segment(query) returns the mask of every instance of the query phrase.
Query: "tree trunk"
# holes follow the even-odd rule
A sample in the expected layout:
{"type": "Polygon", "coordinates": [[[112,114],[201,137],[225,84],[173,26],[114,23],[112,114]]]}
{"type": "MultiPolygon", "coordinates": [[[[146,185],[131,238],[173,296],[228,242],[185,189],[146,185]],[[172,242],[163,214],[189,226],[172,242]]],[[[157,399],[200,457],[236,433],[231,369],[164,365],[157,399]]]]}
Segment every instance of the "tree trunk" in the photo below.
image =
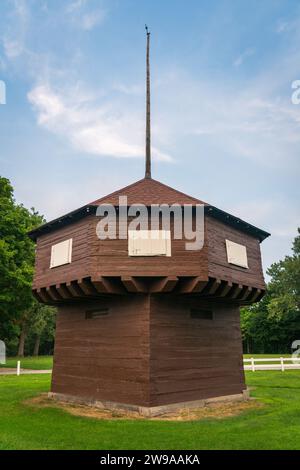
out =
{"type": "Polygon", "coordinates": [[[24,357],[24,352],[25,342],[27,334],[25,329],[23,325],[22,328],[21,333],[19,338],[18,355],[20,357],[24,357]]]}
{"type": "Polygon", "coordinates": [[[36,336],[34,347],[33,356],[38,356],[39,354],[40,340],[40,336],[36,336]]]}

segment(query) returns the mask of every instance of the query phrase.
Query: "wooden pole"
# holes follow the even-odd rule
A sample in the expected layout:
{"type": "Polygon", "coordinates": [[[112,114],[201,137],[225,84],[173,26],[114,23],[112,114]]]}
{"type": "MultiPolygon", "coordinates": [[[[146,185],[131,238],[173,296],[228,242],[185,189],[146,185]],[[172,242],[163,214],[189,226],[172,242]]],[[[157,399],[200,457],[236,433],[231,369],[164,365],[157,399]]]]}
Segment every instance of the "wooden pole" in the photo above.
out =
{"type": "Polygon", "coordinates": [[[150,39],[150,33],[148,30],[147,24],[145,27],[146,31],[147,39],[146,62],[146,161],[145,174],[145,178],[151,178],[151,139],[150,106],[150,61],[149,57],[150,39]]]}

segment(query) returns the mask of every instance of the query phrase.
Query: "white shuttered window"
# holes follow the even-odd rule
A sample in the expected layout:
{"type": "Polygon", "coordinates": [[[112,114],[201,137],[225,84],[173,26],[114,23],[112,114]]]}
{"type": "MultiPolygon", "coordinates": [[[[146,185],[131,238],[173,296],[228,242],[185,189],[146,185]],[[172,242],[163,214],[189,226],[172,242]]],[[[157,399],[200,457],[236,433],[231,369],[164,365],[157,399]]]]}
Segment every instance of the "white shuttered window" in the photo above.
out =
{"type": "Polygon", "coordinates": [[[245,245],[238,244],[229,240],[226,240],[226,246],[228,263],[236,265],[244,268],[248,268],[247,250],[245,245]]]}
{"type": "Polygon", "coordinates": [[[71,263],[72,255],[72,239],[69,239],[54,245],[52,245],[51,249],[51,253],[50,268],[52,268],[71,263]]]}
{"type": "Polygon", "coordinates": [[[171,238],[170,231],[162,230],[129,230],[128,235],[128,250],[129,256],[171,256],[171,238]]]}

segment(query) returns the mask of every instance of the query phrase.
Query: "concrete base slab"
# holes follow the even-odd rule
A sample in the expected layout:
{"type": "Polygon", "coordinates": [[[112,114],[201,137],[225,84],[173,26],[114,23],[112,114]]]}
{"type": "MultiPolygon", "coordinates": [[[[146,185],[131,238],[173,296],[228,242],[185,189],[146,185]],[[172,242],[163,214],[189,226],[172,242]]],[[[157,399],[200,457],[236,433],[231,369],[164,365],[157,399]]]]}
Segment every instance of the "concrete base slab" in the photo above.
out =
{"type": "Polygon", "coordinates": [[[248,389],[239,394],[230,395],[198,400],[186,402],[176,403],[166,405],[151,407],[147,407],[136,405],[126,404],[107,401],[93,400],[93,399],[74,396],[65,394],[49,392],[48,397],[58,401],[63,402],[84,405],[101,409],[113,411],[114,410],[130,411],[141,415],[145,417],[153,417],[166,414],[177,410],[201,408],[207,405],[214,403],[229,402],[244,401],[250,398],[248,389]]]}

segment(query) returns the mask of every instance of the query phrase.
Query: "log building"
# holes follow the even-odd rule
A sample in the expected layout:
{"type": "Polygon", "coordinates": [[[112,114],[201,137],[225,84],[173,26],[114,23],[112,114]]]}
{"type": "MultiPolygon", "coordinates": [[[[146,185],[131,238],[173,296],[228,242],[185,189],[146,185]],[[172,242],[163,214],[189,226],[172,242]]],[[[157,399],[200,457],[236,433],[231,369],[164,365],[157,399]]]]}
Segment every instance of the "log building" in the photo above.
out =
{"type": "Polygon", "coordinates": [[[106,407],[127,407],[149,413],[166,406],[188,404],[220,397],[241,397],[246,387],[244,379],[239,311],[240,306],[259,301],[265,293],[265,286],[261,260],[260,243],[270,234],[209,204],[187,195],[151,178],[149,36],[147,31],[147,118],[145,178],[41,226],[29,234],[36,243],[36,259],[33,292],[40,302],[58,306],[51,393],[58,398],[83,401],[106,407]],[[120,215],[120,196],[127,196],[128,205],[141,204],[147,207],[159,204],[190,206],[204,205],[204,246],[196,251],[186,250],[186,240],[174,238],[175,217],[171,218],[170,230],[156,230],[159,239],[151,245],[152,232],[148,231],[148,243],[141,242],[138,229],[126,239],[120,238],[102,240],[97,237],[97,209],[100,205],[109,204],[116,208],[117,222],[120,215]]]}

